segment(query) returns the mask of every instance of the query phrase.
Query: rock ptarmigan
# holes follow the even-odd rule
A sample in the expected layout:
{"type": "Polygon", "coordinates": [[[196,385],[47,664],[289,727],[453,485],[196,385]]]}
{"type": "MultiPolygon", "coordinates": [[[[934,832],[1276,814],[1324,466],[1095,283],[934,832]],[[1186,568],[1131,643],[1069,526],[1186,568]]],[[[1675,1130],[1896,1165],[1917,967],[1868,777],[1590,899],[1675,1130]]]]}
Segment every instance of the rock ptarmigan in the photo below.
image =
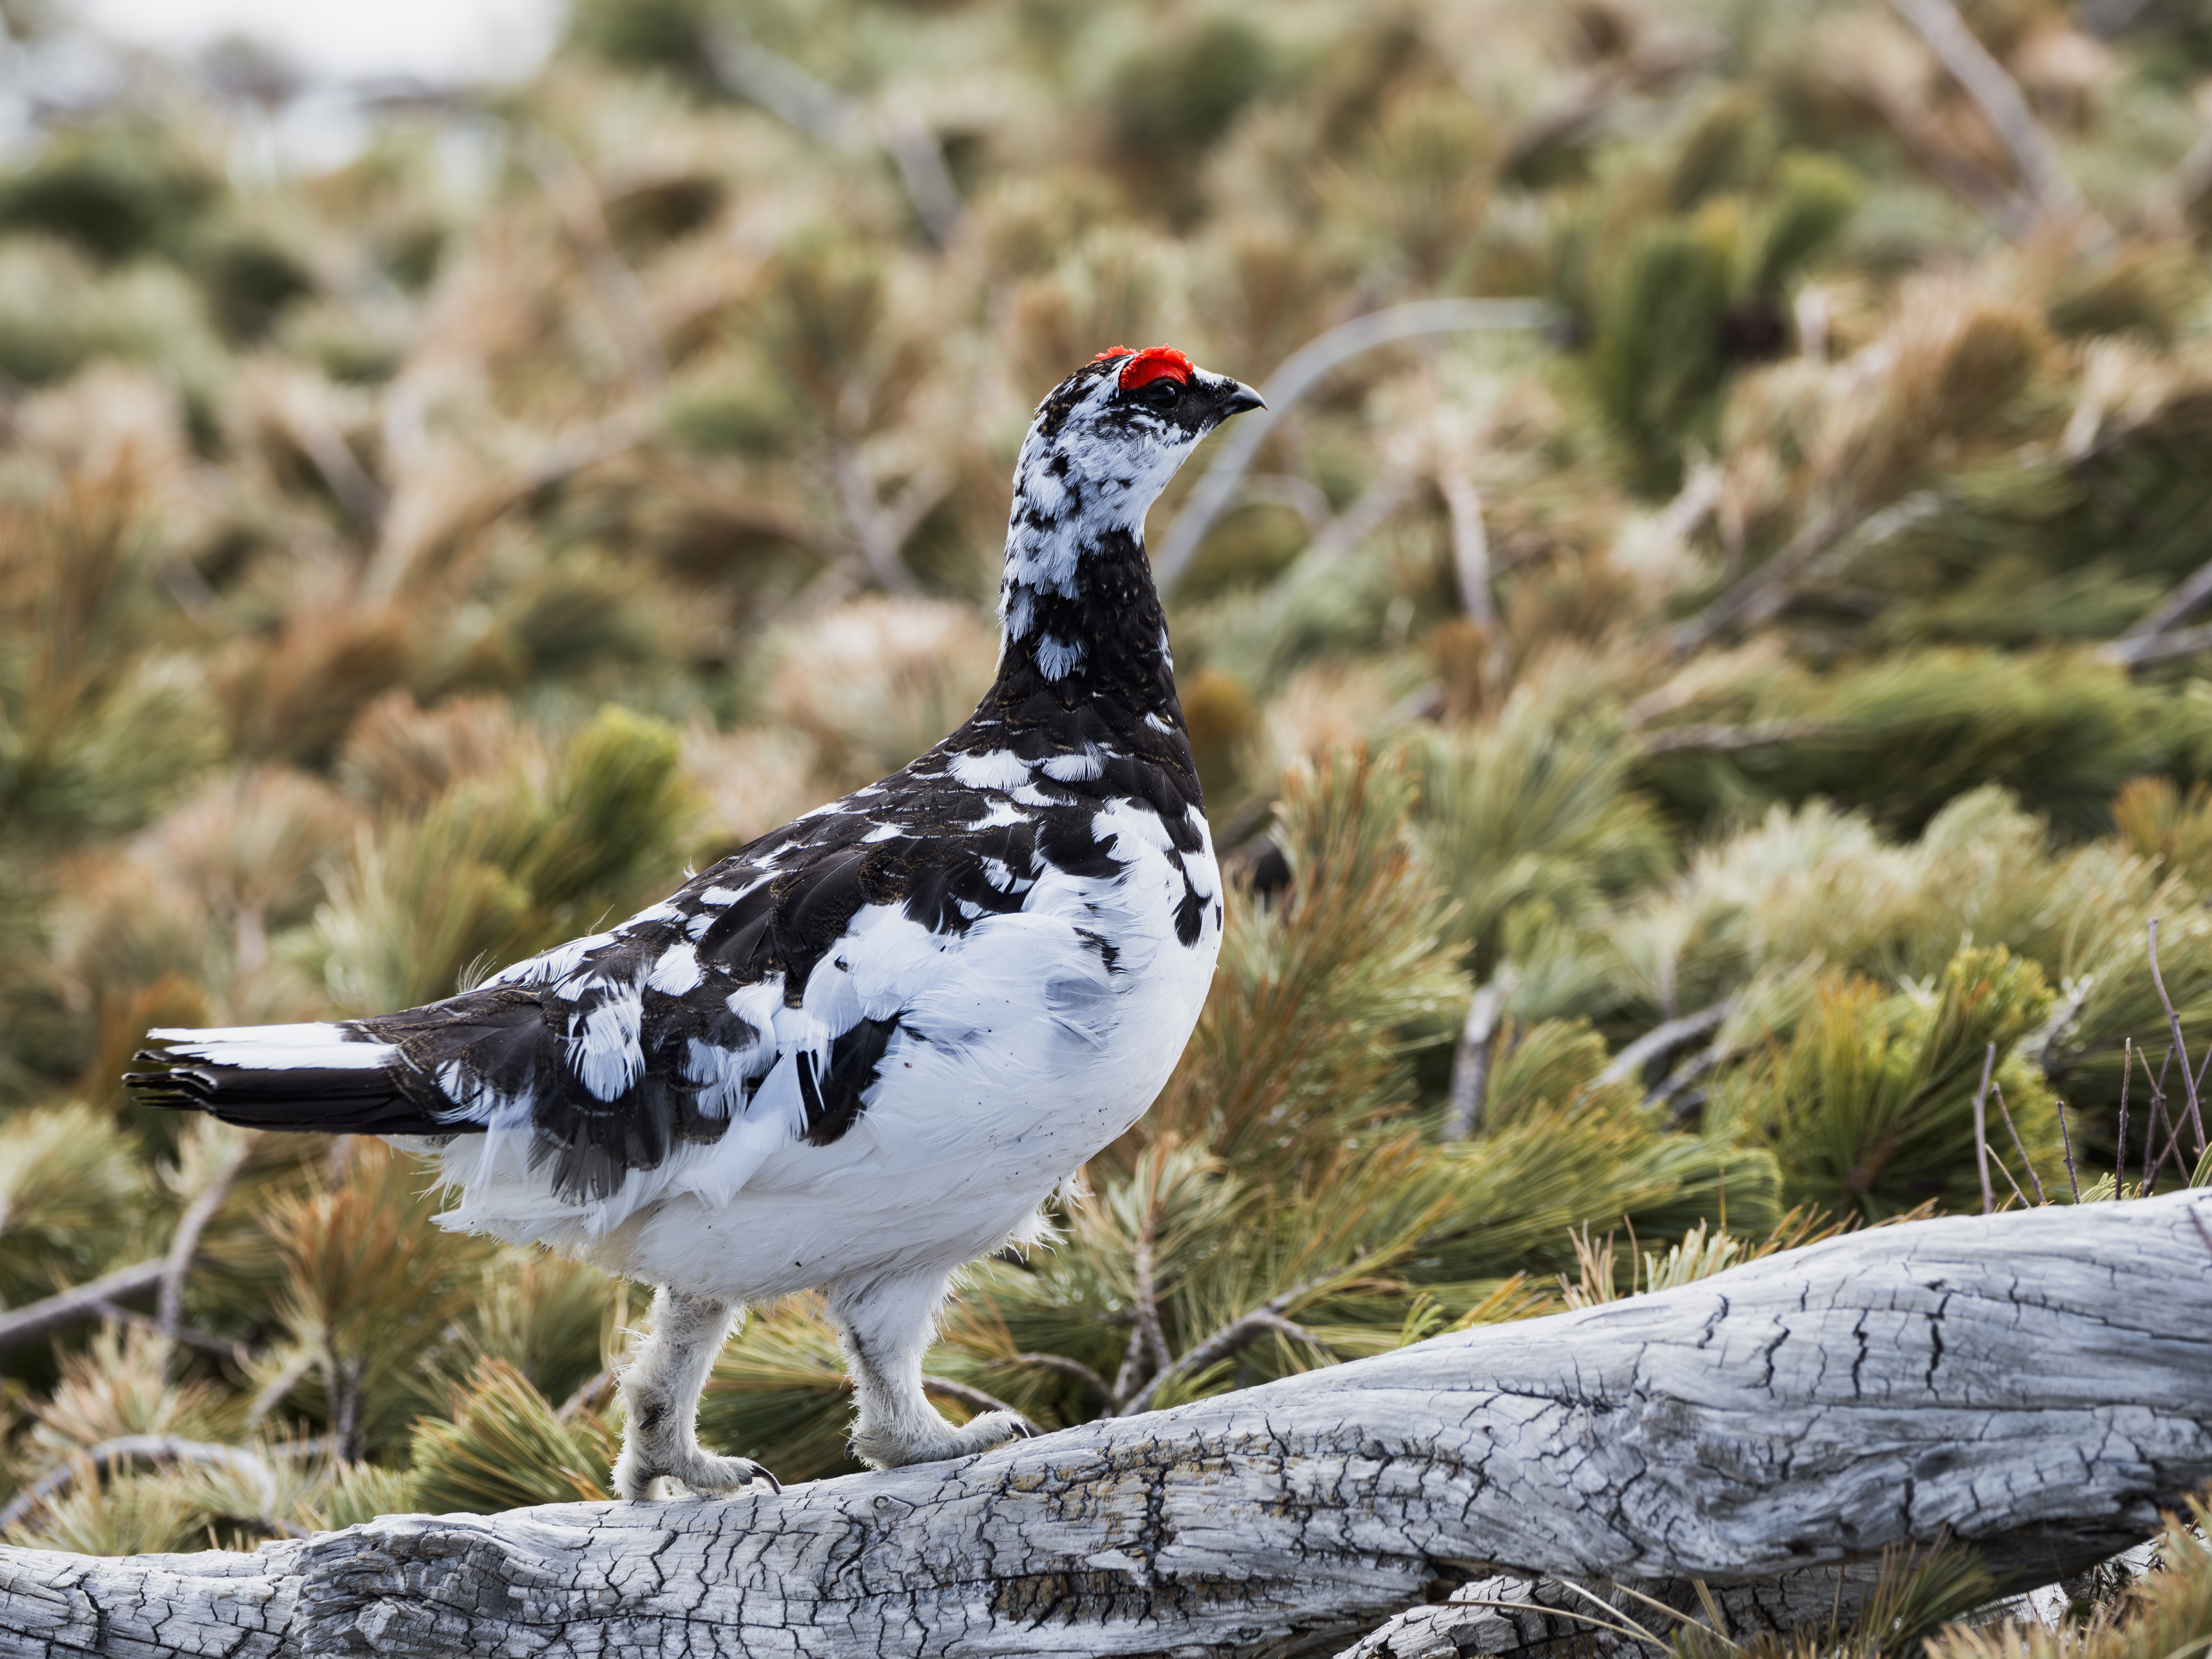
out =
{"type": "Polygon", "coordinates": [[[856,1389],[855,1453],[879,1468],[971,1454],[1033,1431],[1012,1413],[990,1412],[956,1429],[926,1401],[921,1365],[952,1273],[969,1260],[1042,1231],[1041,1202],[1147,1109],[1185,1046],[1209,984],[1222,933],[1221,887],[1141,529],[1149,506],[1202,436],[1260,396],[1162,347],[1101,353],[1042,401],[1018,458],[1000,599],[1002,642],[995,681],[968,721],[907,768],[765,836],[620,925],[513,965],[476,988],[428,1006],[368,1018],[276,1026],[157,1030],[130,1084],[156,1102],[262,1128],[372,1133],[435,1157],[460,1199],[441,1224],[557,1251],[657,1287],[652,1331],[620,1377],[627,1418],[614,1484],[626,1498],[653,1496],[660,1480],[712,1493],[773,1477],[751,1460],[706,1454],[695,1440],[696,1401],[714,1359],[747,1304],[819,1286],[856,1389]]]}

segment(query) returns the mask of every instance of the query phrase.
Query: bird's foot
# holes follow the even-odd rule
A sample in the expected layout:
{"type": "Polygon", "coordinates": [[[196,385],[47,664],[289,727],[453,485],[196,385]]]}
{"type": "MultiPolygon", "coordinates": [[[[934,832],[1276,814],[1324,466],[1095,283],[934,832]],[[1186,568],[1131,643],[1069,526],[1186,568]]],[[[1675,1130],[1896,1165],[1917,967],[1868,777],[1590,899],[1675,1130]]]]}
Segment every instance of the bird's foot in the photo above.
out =
{"type": "Polygon", "coordinates": [[[1018,1439],[1037,1437],[1042,1431],[1016,1412],[1002,1410],[986,1413],[957,1427],[939,1418],[935,1431],[926,1427],[908,1433],[856,1431],[847,1447],[848,1455],[878,1469],[953,1459],[986,1451],[1018,1439]]]}
{"type": "Polygon", "coordinates": [[[783,1490],[775,1476],[763,1466],[750,1459],[714,1455],[695,1449],[672,1449],[665,1455],[655,1457],[641,1455],[627,1446],[613,1470],[616,1489],[621,1496],[636,1502],[686,1495],[720,1496],[732,1494],[754,1483],[762,1483],[778,1494],[783,1490]]]}

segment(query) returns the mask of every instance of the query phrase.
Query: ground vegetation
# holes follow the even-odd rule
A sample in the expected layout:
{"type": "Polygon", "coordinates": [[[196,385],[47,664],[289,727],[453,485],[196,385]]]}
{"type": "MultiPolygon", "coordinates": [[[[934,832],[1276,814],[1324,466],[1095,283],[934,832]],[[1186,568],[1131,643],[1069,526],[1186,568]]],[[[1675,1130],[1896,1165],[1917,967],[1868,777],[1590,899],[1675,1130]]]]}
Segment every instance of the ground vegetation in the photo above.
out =
{"type": "MultiPolygon", "coordinates": [[[[1015,1406],[1047,1427],[1170,1404],[1487,1322],[1680,1281],[1815,1234],[1926,1212],[2114,1200],[2202,1179],[2212,970],[2212,34],[2182,5],[1664,0],[1070,3],[1070,0],[577,0],[553,59],[516,87],[357,100],[359,145],[333,167],[284,160],[301,103],[277,65],[123,64],[102,94],[47,108],[0,176],[0,1510],[10,1540],[103,1553],[232,1545],[405,1509],[480,1510],[605,1493],[613,1364],[645,1297],[582,1267],[437,1231],[420,1170],[374,1143],[261,1137],[131,1106],[117,1081],[147,1027],[343,1017],[422,1001],[659,896],[675,876],[909,758],[955,724],[988,678],[1006,477],[1035,397],[1097,349],[1167,340],[1254,384],[1352,319],[1442,298],[1531,301],[1513,326],[1422,332],[1342,356],[1275,410],[1265,441],[1166,580],[1180,679],[1231,895],[1221,969],[1197,1033],[1159,1104],[1055,1200],[1054,1243],[974,1269],[933,1365],[948,1412],[1015,1406]]],[[[846,1386],[817,1306],[763,1309],[709,1384],[702,1431],[795,1480],[844,1470],[846,1386]]],[[[2181,1655],[2212,1636],[2201,1534],[2177,1521],[2148,1586],[2087,1597],[2078,1629],[1949,1629],[1941,1654],[2181,1655]]],[[[1963,1569],[1889,1620],[1815,1644],[1899,1653],[1988,1590],[1963,1569]]],[[[1203,453],[1153,514],[1156,549],[1195,499],[1203,453]]],[[[50,18],[16,21],[19,52],[59,51],[50,18]]]]}

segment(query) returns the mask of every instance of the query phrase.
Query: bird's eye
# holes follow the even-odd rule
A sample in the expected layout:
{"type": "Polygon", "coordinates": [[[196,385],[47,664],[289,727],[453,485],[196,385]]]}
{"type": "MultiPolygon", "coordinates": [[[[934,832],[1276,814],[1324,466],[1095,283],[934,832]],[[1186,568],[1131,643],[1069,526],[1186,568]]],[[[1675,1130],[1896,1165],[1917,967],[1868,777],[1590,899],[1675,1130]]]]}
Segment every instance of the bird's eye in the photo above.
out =
{"type": "Polygon", "coordinates": [[[1152,381],[1143,389],[1142,397],[1153,409],[1164,410],[1173,407],[1184,390],[1180,382],[1170,378],[1164,377],[1152,381]]]}

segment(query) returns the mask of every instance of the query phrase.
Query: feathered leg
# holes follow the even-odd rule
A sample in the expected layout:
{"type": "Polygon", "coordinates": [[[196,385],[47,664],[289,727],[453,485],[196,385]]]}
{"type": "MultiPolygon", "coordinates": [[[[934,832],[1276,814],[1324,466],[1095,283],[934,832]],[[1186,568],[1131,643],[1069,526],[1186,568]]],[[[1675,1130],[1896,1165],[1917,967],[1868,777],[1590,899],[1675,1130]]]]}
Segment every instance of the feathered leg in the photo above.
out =
{"type": "Polygon", "coordinates": [[[653,1297],[652,1332],[618,1377],[626,1414],[623,1449],[612,1472],[617,1493],[634,1501],[653,1497],[656,1480],[672,1479],[697,1495],[728,1492],[757,1480],[781,1490],[770,1472],[750,1459],[713,1455],[700,1449],[696,1438],[696,1412],[700,1394],[719,1351],[744,1313],[741,1303],[660,1287],[653,1297]]]}
{"type": "Polygon", "coordinates": [[[853,1455],[879,1469],[963,1456],[1039,1432],[1028,1421],[1012,1411],[988,1412],[957,1428],[928,1403],[922,1385],[922,1360],[935,1335],[935,1317],[947,1291],[949,1273],[933,1271],[902,1277],[851,1281],[830,1288],[828,1313],[839,1334],[856,1398],[856,1416],[851,1446],[853,1455]]]}

